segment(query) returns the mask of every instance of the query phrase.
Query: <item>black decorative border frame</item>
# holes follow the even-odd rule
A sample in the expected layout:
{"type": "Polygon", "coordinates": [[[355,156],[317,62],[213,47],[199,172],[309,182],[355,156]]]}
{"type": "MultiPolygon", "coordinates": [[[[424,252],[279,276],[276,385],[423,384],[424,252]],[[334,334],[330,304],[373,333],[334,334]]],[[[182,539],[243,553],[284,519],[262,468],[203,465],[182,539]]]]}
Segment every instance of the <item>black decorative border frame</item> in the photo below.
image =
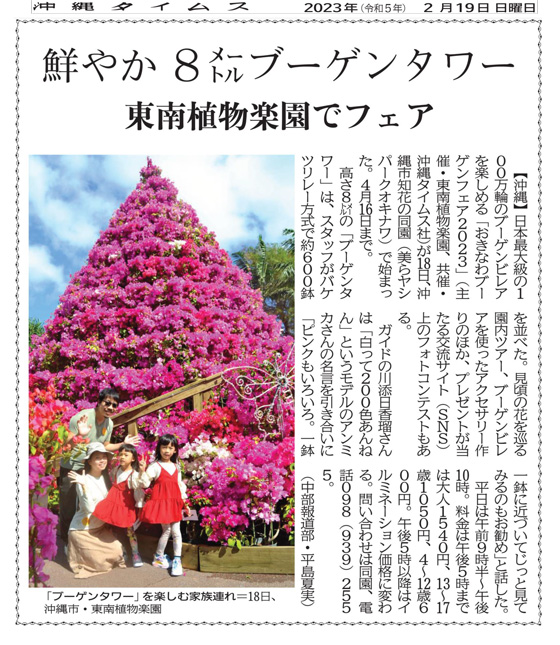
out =
{"type": "Polygon", "coordinates": [[[542,157],[542,21],[535,19],[494,20],[456,19],[411,20],[385,19],[340,19],[121,19],[16,19],[16,106],[15,138],[16,182],[15,186],[16,196],[16,254],[16,369],[15,373],[16,387],[16,544],[16,625],[75,625],[160,626],[164,625],[223,626],[237,625],[246,626],[385,626],[415,626],[419,625],[436,626],[472,625],[477,626],[518,626],[541,625],[542,613],[542,157]],[[20,23],[88,23],[100,24],[109,23],[174,23],[178,24],[217,23],[235,24],[268,23],[362,24],[385,23],[402,24],[421,23],[425,24],[472,23],[482,24],[493,23],[532,23],[538,25],[538,457],[538,621],[518,622],[476,622],[472,621],[460,622],[413,622],[319,621],[305,622],[235,621],[231,622],[179,621],[146,622],[142,621],[103,622],[97,621],[36,621],[22,622],[19,615],[20,595],[19,579],[20,571],[20,508],[19,503],[20,483],[20,427],[19,423],[20,407],[20,335],[19,331],[20,315],[20,220],[20,195],[19,92],[20,23]]]}

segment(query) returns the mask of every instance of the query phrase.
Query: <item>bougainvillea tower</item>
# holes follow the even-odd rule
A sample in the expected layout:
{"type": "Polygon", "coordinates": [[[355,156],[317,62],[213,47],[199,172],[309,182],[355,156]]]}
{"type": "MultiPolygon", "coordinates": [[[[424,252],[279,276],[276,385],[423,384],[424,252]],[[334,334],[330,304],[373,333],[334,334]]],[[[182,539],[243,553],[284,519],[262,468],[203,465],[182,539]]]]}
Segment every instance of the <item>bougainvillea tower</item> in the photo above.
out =
{"type": "Polygon", "coordinates": [[[87,262],[71,279],[52,318],[30,354],[30,370],[34,384],[42,387],[54,383],[58,398],[72,402],[76,408],[94,403],[97,391],[108,385],[118,388],[127,406],[149,399],[194,380],[217,372],[230,363],[241,360],[259,360],[284,345],[288,339],[282,338],[280,322],[263,311],[261,295],[249,287],[249,276],[233,265],[227,253],[220,248],[213,234],[200,223],[194,210],[180,199],[172,182],[162,177],[160,169],[149,160],[141,172],[141,182],[115,213],[89,254],[87,262]]]}

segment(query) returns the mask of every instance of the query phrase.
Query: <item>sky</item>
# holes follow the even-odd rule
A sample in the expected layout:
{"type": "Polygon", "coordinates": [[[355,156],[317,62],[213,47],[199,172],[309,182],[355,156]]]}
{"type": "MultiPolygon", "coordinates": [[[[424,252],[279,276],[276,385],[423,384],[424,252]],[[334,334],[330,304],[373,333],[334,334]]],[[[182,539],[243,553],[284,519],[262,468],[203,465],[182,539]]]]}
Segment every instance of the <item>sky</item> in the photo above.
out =
{"type": "MultiPolygon", "coordinates": [[[[34,156],[30,157],[29,206],[29,316],[44,323],[52,314],[73,273],[84,265],[90,250],[116,210],[138,183],[140,170],[146,163],[146,156],[34,156]]],[[[260,233],[267,243],[281,242],[283,228],[294,228],[293,217],[293,156],[214,156],[186,157],[150,155],[154,163],[161,168],[163,176],[173,181],[181,198],[195,209],[201,222],[216,234],[220,246],[231,253],[256,242],[260,233]]]]}

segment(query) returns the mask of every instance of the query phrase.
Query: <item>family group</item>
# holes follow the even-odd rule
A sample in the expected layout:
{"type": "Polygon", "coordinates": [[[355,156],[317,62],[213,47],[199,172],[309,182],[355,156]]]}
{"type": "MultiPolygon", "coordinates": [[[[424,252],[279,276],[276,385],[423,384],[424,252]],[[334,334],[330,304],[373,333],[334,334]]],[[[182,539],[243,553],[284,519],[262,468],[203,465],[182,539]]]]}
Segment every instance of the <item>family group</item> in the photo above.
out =
{"type": "Polygon", "coordinates": [[[132,554],[131,562],[134,567],[143,566],[135,532],[141,522],[162,525],[162,531],[153,560],[153,566],[171,570],[171,575],[182,576],[180,520],[189,513],[185,504],[186,490],[177,465],[178,445],[175,435],[167,434],[160,437],[155,450],[155,460],[148,466],[146,458],[139,458],[136,447],[141,437],[128,435],[123,442],[112,442],[113,420],[119,401],[119,393],[110,387],[100,391],[97,406],[74,415],[69,423],[69,444],[74,446],[68,459],[62,462],[59,481],[60,495],[59,528],[60,536],[66,545],[65,549],[70,567],[77,578],[85,578],[110,571],[113,567],[126,567],[121,539],[125,532],[132,554]],[[173,559],[169,559],[165,552],[170,536],[173,542],[173,559]],[[151,488],[151,495],[146,501],[145,488],[151,488]],[[74,443],[74,437],[79,437],[88,442],[74,443]]]}

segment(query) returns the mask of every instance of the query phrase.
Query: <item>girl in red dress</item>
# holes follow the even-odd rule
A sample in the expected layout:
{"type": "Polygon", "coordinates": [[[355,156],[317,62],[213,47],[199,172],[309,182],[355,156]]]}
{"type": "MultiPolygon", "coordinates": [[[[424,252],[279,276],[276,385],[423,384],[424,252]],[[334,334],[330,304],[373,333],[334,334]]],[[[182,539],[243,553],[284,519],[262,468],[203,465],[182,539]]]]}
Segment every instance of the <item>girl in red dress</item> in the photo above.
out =
{"type": "Polygon", "coordinates": [[[93,515],[108,524],[126,529],[132,552],[132,560],[134,568],[142,566],[143,562],[139,554],[137,540],[134,530],[134,525],[137,519],[136,504],[143,502],[144,494],[140,482],[139,467],[140,463],[135,447],[129,444],[123,444],[118,452],[118,464],[111,473],[112,486],[106,498],[99,502],[93,511],[93,515]]]}
{"type": "Polygon", "coordinates": [[[180,530],[180,522],[183,516],[184,502],[186,495],[186,488],[181,479],[180,471],[177,465],[178,449],[178,440],[173,434],[165,434],[159,438],[156,448],[156,461],[146,468],[140,463],[140,482],[143,487],[152,486],[152,493],[141,512],[140,521],[154,524],[159,523],[162,527],[162,532],[152,564],[156,567],[167,569],[171,567],[171,575],[176,576],[183,574],[181,559],[182,540],[180,530]],[[164,552],[170,537],[173,539],[173,550],[174,556],[171,564],[164,552]]]}

